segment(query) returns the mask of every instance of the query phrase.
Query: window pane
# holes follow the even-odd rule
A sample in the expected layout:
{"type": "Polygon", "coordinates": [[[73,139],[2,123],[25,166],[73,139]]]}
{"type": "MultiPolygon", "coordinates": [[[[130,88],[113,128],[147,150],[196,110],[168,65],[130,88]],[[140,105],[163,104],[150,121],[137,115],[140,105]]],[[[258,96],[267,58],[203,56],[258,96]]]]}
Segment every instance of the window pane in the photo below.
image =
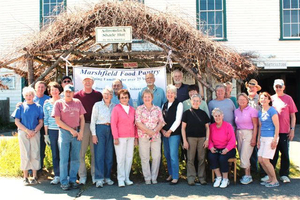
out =
{"type": "Polygon", "coordinates": [[[44,3],[49,3],[49,0],[44,0],[44,3]]]}
{"type": "Polygon", "coordinates": [[[63,0],[57,0],[58,4],[62,4],[63,0]]]}
{"type": "Polygon", "coordinates": [[[292,10],[291,13],[291,19],[292,23],[297,23],[298,21],[298,11],[294,10],[292,10]]]}
{"type": "Polygon", "coordinates": [[[298,37],[299,32],[298,28],[298,24],[293,24],[292,27],[292,37],[298,37]]]}
{"type": "Polygon", "coordinates": [[[289,24],[285,24],[284,27],[284,37],[290,37],[290,25],[289,24]]]}
{"type": "Polygon", "coordinates": [[[291,0],[291,7],[294,8],[298,8],[298,0],[291,0]]]}
{"type": "Polygon", "coordinates": [[[214,0],[208,0],[208,10],[214,10],[215,9],[214,6],[214,0]]]}
{"type": "Polygon", "coordinates": [[[207,26],[205,25],[203,26],[201,26],[201,30],[205,35],[208,34],[207,31],[207,26]]]}
{"type": "Polygon", "coordinates": [[[213,25],[208,25],[208,32],[210,36],[214,36],[215,34],[214,35],[215,30],[215,26],[213,25]]]}
{"type": "Polygon", "coordinates": [[[206,24],[207,22],[207,12],[201,12],[200,15],[200,23],[202,23],[206,24]]]}
{"type": "Polygon", "coordinates": [[[223,12],[220,11],[216,12],[216,24],[222,24],[222,13],[223,12]]]}
{"type": "Polygon", "coordinates": [[[214,9],[218,10],[222,10],[222,0],[216,0],[216,8],[214,9]]]}
{"type": "Polygon", "coordinates": [[[208,1],[205,0],[200,0],[200,10],[207,10],[207,6],[206,2],[208,1]]]}
{"type": "Polygon", "coordinates": [[[287,11],[287,10],[282,12],[285,13],[283,15],[283,19],[284,23],[290,23],[290,11],[289,10],[287,11]]]}
{"type": "Polygon", "coordinates": [[[290,8],[290,0],[283,0],[283,7],[286,8],[290,8]]]}
{"type": "Polygon", "coordinates": [[[214,12],[208,12],[208,24],[215,24],[215,17],[214,12]]]}
{"type": "Polygon", "coordinates": [[[44,7],[44,16],[49,16],[50,15],[49,12],[49,4],[45,4],[44,7]]]}
{"type": "Polygon", "coordinates": [[[216,29],[216,37],[218,37],[223,38],[222,29],[222,25],[218,25],[216,29]]]}

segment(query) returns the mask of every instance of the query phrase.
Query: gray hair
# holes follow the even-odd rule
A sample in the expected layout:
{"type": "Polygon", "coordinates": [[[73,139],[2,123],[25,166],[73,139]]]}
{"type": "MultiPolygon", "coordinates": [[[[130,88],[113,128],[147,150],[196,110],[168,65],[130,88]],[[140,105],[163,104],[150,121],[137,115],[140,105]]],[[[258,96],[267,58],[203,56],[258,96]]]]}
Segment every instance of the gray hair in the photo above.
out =
{"type": "Polygon", "coordinates": [[[103,89],[102,93],[104,93],[106,91],[110,93],[112,96],[113,94],[113,89],[111,87],[107,87],[103,89]]]}
{"type": "Polygon", "coordinates": [[[242,96],[246,98],[247,99],[247,103],[249,103],[249,99],[247,95],[245,94],[247,93],[240,93],[239,95],[238,93],[237,100],[238,100],[240,96],[242,96]]]}
{"type": "Polygon", "coordinates": [[[166,89],[167,92],[170,91],[174,93],[175,93],[176,97],[177,95],[177,89],[174,85],[170,84],[167,86],[167,91],[166,89]]]}
{"type": "Polygon", "coordinates": [[[222,115],[224,115],[223,111],[219,108],[214,108],[212,111],[212,116],[218,113],[222,115]]]}
{"type": "Polygon", "coordinates": [[[28,87],[24,87],[22,93],[22,94],[25,99],[25,95],[29,93],[31,93],[34,97],[36,94],[36,93],[34,89],[35,88],[33,88],[29,86],[28,87]]]}
{"type": "Polygon", "coordinates": [[[191,99],[191,100],[198,97],[200,100],[201,102],[202,100],[202,98],[200,94],[196,94],[192,96],[191,99]]]}
{"type": "Polygon", "coordinates": [[[173,77],[175,73],[180,73],[182,76],[183,78],[183,72],[178,69],[174,70],[172,73],[172,77],[173,77]]]}
{"type": "Polygon", "coordinates": [[[217,84],[215,87],[215,91],[217,91],[217,89],[222,88],[224,89],[225,93],[225,98],[227,95],[227,89],[225,85],[223,84],[217,84]]]}

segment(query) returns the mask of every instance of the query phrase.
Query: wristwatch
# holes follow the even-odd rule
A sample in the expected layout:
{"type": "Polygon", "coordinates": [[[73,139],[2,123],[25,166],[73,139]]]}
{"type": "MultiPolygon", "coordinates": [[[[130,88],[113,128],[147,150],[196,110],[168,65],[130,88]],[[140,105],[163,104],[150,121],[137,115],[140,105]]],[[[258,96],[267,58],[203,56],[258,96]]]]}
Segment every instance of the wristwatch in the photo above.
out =
{"type": "Polygon", "coordinates": [[[295,130],[295,127],[292,127],[289,129],[294,130],[295,130]]]}

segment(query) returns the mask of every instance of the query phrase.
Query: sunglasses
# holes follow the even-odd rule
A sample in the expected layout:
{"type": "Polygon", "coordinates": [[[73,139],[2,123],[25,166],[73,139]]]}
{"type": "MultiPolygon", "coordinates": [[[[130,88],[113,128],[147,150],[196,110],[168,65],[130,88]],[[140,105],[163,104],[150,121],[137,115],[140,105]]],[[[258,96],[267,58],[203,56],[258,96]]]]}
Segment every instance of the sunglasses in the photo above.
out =
{"type": "Polygon", "coordinates": [[[281,85],[277,85],[274,87],[281,89],[283,87],[281,85]]]}
{"type": "Polygon", "coordinates": [[[71,83],[71,80],[66,80],[64,81],[62,82],[64,83],[71,83]]]}

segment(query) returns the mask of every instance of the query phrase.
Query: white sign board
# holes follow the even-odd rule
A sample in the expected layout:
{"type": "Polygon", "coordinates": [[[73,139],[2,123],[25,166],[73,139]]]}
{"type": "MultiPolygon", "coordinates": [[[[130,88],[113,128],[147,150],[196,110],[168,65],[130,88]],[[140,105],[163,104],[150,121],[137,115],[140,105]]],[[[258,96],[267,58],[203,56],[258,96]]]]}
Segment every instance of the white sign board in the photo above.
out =
{"type": "Polygon", "coordinates": [[[146,87],[145,75],[149,73],[153,73],[155,77],[155,86],[162,88],[165,92],[167,83],[166,82],[166,68],[164,67],[149,68],[127,69],[118,69],[96,68],[91,68],[79,66],[73,66],[73,76],[75,88],[75,92],[83,89],[82,80],[87,76],[93,76],[94,82],[93,89],[101,92],[106,87],[112,87],[113,80],[120,79],[122,82],[124,88],[129,90],[132,99],[135,106],[136,105],[138,94],[142,89],[142,88],[146,87]]]}
{"type": "Polygon", "coordinates": [[[130,26],[118,26],[114,27],[96,27],[95,32],[96,30],[96,43],[132,43],[132,27],[130,26]]]}
{"type": "Polygon", "coordinates": [[[264,62],[264,69],[287,69],[287,65],[286,62],[264,62]]]}

